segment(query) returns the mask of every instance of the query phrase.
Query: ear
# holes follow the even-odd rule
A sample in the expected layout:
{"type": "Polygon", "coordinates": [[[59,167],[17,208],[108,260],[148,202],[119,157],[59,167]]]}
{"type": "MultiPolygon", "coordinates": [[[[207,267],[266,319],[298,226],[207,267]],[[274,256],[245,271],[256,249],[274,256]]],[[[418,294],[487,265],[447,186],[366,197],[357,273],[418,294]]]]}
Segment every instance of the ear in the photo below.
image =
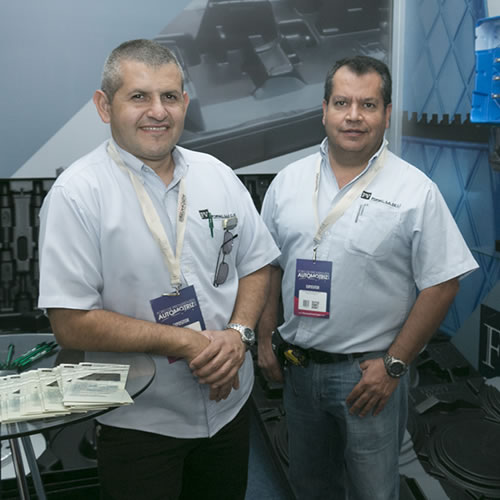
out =
{"type": "Polygon", "coordinates": [[[110,114],[110,110],[111,106],[109,102],[108,98],[105,93],[101,90],[96,90],[93,96],[93,101],[96,107],[98,113],[100,117],[104,123],[110,123],[111,119],[110,114]]]}
{"type": "Polygon", "coordinates": [[[386,108],[385,113],[386,125],[386,129],[388,129],[390,125],[390,118],[392,110],[392,103],[389,103],[386,108]]]}
{"type": "Polygon", "coordinates": [[[327,109],[328,104],[327,103],[324,99],[322,102],[323,115],[322,118],[322,123],[324,127],[325,125],[325,117],[327,109]]]}
{"type": "Polygon", "coordinates": [[[186,91],[183,91],[183,98],[184,100],[185,110],[187,110],[190,100],[188,95],[186,91]]]}

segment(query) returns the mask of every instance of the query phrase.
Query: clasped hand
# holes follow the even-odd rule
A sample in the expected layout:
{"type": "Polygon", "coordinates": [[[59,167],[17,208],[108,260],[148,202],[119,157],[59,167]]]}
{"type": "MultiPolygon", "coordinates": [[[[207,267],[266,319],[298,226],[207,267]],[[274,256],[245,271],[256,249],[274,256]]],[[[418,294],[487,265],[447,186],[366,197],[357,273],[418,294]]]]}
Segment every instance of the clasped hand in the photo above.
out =
{"type": "Polygon", "coordinates": [[[193,373],[198,379],[199,383],[210,385],[210,399],[219,401],[228,397],[232,389],[239,389],[239,383],[238,371],[245,359],[245,347],[238,332],[229,329],[221,331],[207,330],[200,332],[211,341],[205,349],[200,352],[196,357],[191,360],[189,366],[193,373]]]}

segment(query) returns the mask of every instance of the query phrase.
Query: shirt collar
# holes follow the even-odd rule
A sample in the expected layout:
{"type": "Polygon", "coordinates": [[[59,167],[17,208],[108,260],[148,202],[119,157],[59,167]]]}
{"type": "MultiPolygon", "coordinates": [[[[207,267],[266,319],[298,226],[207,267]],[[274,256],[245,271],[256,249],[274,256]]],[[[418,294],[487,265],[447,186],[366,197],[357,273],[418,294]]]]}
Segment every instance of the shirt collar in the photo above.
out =
{"type": "MultiPolygon", "coordinates": [[[[145,169],[153,170],[149,166],[145,165],[142,161],[127,151],[123,149],[111,137],[110,141],[112,141],[126,166],[130,168],[138,174],[141,179],[142,177],[144,168],[145,169]]],[[[175,147],[172,152],[175,168],[171,186],[173,186],[179,182],[182,177],[186,175],[188,167],[186,160],[179,148],[175,147]]]]}
{"type": "Polygon", "coordinates": [[[143,164],[143,162],[130,153],[120,147],[112,137],[110,141],[115,145],[116,149],[120,156],[126,166],[130,168],[138,174],[140,174],[143,164]]]}
{"type": "Polygon", "coordinates": [[[188,168],[188,164],[184,154],[183,154],[179,148],[175,147],[172,151],[172,156],[174,161],[175,167],[174,174],[172,182],[172,185],[174,185],[182,179],[187,173],[188,168]]]}
{"type": "MultiPolygon", "coordinates": [[[[326,136],[320,145],[320,152],[322,160],[322,164],[330,170],[331,170],[330,165],[328,154],[328,139],[326,136]]],[[[388,143],[388,142],[384,135],[384,138],[380,147],[374,154],[370,159],[367,166],[360,175],[367,171],[374,163],[388,143]]]]}

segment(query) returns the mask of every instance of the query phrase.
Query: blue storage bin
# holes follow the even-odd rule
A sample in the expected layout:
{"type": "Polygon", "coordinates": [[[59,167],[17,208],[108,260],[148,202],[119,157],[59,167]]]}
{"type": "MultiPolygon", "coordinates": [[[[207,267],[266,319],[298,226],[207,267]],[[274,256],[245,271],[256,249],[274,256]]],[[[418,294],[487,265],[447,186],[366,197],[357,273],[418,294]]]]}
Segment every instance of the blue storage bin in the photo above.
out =
{"type": "Polygon", "coordinates": [[[472,97],[471,122],[482,123],[500,123],[500,16],[481,19],[477,22],[475,30],[476,38],[475,44],[476,60],[476,72],[475,87],[472,97]]]}

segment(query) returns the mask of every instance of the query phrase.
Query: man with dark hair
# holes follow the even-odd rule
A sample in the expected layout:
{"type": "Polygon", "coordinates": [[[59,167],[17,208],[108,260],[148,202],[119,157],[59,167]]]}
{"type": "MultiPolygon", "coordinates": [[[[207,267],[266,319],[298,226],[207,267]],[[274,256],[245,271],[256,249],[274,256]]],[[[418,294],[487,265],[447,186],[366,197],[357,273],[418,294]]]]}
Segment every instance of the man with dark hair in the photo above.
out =
{"type": "Polygon", "coordinates": [[[270,296],[258,325],[259,366],[269,379],[283,381],[290,463],[289,478],[299,500],[327,499],[392,500],[399,498],[398,456],[407,420],[408,365],[436,332],[459,288],[459,279],[477,267],[436,185],[419,170],[388,151],[384,135],[391,116],[391,77],[385,63],[369,57],[358,56],[337,62],[327,74],[322,114],[326,135],[319,152],[290,165],[277,175],[265,196],[262,215],[282,253],[272,267],[270,296]],[[283,299],[284,322],[276,332],[280,291],[283,299]]]}
{"type": "Polygon", "coordinates": [[[392,101],[392,80],[389,69],[386,64],[379,60],[368,56],[357,56],[355,57],[342,59],[338,61],[331,67],[326,76],[324,87],[324,102],[329,103],[333,86],[333,77],[337,70],[344,67],[358,75],[363,75],[370,72],[374,72],[378,73],[381,79],[381,90],[384,108],[390,105],[392,101]]]}
{"type": "Polygon", "coordinates": [[[253,364],[247,348],[254,341],[253,330],[267,296],[270,263],[279,253],[249,195],[232,170],[213,157],[176,146],[183,129],[189,98],[183,87],[183,70],[169,49],[148,40],[134,40],[118,46],[106,60],[101,89],[94,93],[94,103],[103,122],[110,123],[112,138],[65,170],[52,186],[40,213],[40,307],[47,310],[57,341],[63,347],[92,351],[149,352],[156,363],[156,376],[150,387],[130,406],[120,408],[99,417],[97,443],[100,483],[104,499],[245,499],[249,444],[248,398],[253,384],[253,364]]]}

